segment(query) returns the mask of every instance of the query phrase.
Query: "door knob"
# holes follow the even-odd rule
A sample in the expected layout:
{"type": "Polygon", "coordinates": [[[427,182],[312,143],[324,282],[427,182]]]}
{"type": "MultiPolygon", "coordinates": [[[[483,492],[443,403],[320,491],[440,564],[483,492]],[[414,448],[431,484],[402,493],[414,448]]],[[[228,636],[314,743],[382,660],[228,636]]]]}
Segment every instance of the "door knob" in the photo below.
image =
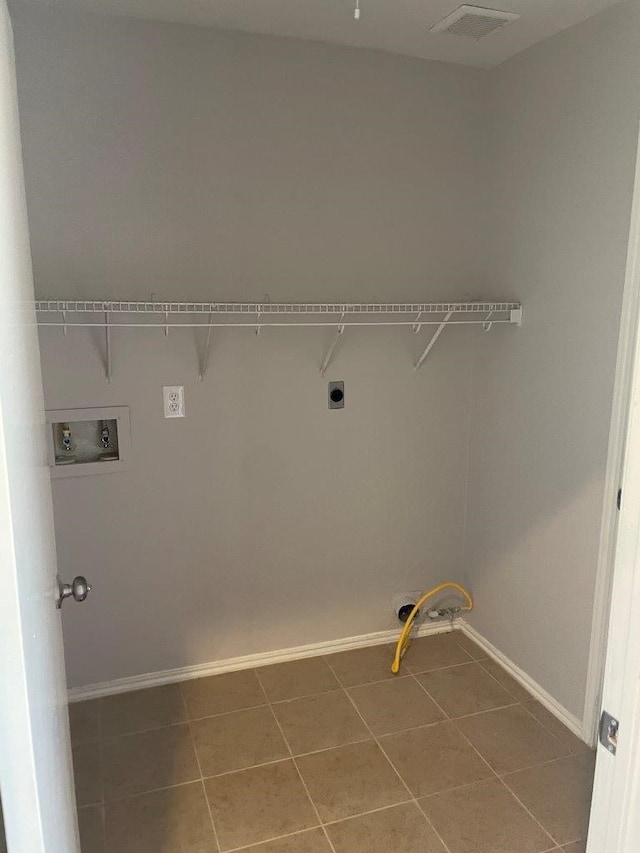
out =
{"type": "Polygon", "coordinates": [[[58,591],[57,608],[60,609],[64,600],[69,597],[73,597],[75,601],[80,602],[84,601],[87,597],[92,588],[84,576],[76,576],[71,584],[62,583],[58,578],[58,591]]]}

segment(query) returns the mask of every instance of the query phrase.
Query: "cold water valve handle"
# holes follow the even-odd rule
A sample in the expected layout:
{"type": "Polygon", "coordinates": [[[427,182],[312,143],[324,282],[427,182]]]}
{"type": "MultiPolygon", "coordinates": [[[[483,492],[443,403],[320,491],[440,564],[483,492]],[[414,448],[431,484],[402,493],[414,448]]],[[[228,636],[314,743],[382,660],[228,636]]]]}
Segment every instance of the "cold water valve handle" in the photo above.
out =
{"type": "Polygon", "coordinates": [[[71,432],[69,424],[65,423],[62,428],[62,442],[65,452],[73,452],[72,440],[71,436],[71,432]]]}
{"type": "Polygon", "coordinates": [[[101,444],[103,448],[107,449],[112,447],[112,444],[110,442],[110,433],[109,428],[105,423],[102,428],[101,435],[101,444]]]}

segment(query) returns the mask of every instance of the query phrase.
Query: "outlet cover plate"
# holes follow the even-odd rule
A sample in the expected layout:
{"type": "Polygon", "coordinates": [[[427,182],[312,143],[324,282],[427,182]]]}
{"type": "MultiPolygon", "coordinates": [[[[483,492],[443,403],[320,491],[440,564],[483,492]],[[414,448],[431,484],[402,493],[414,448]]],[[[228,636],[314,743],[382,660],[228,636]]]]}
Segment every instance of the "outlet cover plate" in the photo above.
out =
{"type": "Polygon", "coordinates": [[[184,393],[184,386],[163,386],[163,396],[164,418],[185,418],[184,393]]]}

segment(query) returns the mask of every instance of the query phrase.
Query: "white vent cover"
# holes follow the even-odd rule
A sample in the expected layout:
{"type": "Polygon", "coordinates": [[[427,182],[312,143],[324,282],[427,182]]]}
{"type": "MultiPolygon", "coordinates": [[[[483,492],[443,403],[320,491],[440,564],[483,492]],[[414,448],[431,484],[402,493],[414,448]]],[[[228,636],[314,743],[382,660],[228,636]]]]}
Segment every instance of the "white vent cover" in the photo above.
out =
{"type": "Polygon", "coordinates": [[[518,14],[483,8],[470,5],[462,5],[447,17],[431,28],[431,32],[443,32],[479,40],[520,17],[518,14]]]}

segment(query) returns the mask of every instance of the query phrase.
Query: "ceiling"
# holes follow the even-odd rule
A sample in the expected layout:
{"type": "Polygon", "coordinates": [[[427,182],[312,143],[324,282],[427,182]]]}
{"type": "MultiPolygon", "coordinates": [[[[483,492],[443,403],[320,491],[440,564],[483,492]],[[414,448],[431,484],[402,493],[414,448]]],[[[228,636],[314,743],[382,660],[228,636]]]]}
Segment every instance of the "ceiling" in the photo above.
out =
{"type": "Polygon", "coordinates": [[[379,49],[398,54],[483,67],[496,65],[534,44],[615,4],[618,0],[495,0],[476,0],[475,5],[484,5],[521,15],[520,19],[478,41],[445,33],[431,33],[429,28],[461,5],[462,0],[360,0],[361,16],[359,21],[354,20],[355,0],[38,0],[45,5],[93,11],[105,14],[218,27],[225,29],[301,38],[352,46],[379,49]]]}

